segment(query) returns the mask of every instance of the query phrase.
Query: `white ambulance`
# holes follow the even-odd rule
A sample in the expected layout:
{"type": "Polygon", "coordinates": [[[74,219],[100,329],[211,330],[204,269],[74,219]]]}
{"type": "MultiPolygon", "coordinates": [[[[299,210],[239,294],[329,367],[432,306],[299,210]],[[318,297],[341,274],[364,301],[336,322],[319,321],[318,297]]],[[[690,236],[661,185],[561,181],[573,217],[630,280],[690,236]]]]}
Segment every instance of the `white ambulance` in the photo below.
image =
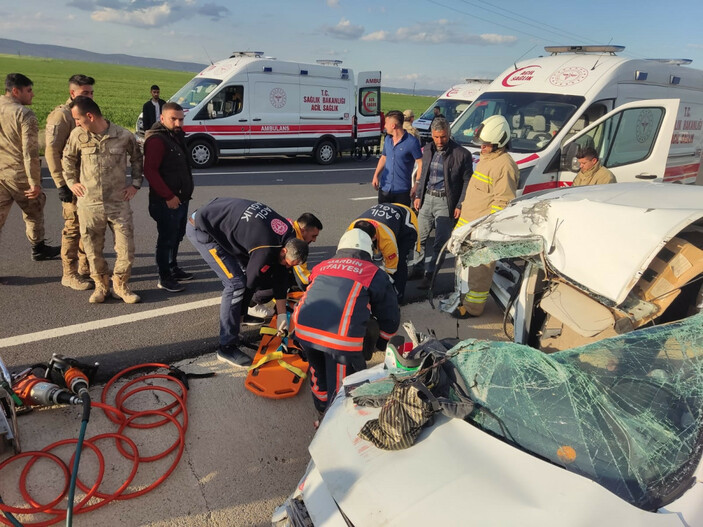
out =
{"type": "Polygon", "coordinates": [[[441,114],[451,123],[457,119],[471,104],[486,87],[490,84],[491,80],[487,79],[466,79],[466,83],[454,85],[445,92],[417,119],[413,122],[413,126],[418,130],[423,144],[431,140],[430,125],[434,116],[434,108],[438,106],[441,110],[441,114]]]}
{"type": "Polygon", "coordinates": [[[621,46],[560,46],[544,48],[551,55],[519,62],[496,78],[452,126],[452,137],[474,153],[474,161],[478,161],[478,150],[472,143],[474,131],[485,118],[497,114],[505,116],[511,127],[509,150],[520,168],[520,188],[523,193],[571,185],[579,168],[575,156],[579,148],[590,145],[598,151],[602,164],[612,171],[618,182],[650,180],[681,183],[694,183],[701,172],[701,155],[703,144],[703,71],[685,67],[692,61],[684,59],[631,59],[616,55],[625,49],[621,46]]]}
{"type": "Polygon", "coordinates": [[[184,124],[191,163],[196,168],[210,167],[222,156],[288,154],[310,154],[321,164],[332,163],[339,152],[354,150],[357,146],[378,145],[381,134],[380,99],[381,71],[360,72],[356,86],[352,70],[340,66],[340,61],[320,61],[316,65],[278,60],[264,56],[262,52],[235,52],[227,59],[214,63],[202,71],[169,99],[183,106],[186,113],[184,124]]]}

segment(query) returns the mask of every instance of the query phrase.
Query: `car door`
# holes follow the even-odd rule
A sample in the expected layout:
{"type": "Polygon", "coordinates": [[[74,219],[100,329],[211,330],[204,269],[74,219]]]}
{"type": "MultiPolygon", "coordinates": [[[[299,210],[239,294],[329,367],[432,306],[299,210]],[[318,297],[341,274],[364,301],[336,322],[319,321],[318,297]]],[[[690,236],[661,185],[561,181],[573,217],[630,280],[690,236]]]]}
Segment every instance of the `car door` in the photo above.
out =
{"type": "Polygon", "coordinates": [[[558,180],[563,183],[571,184],[579,170],[577,159],[579,149],[589,146],[594,147],[598,153],[601,163],[615,175],[617,182],[630,182],[652,180],[663,181],[680,99],[651,99],[624,104],[611,111],[577,134],[562,147],[558,180]]]}

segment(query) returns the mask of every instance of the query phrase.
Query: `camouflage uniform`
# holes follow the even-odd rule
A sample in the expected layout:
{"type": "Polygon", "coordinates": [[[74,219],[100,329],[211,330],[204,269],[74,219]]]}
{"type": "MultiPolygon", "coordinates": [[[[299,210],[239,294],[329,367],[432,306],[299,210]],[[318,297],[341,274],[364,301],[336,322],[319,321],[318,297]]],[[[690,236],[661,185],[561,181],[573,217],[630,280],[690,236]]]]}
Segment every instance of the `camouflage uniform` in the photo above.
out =
{"type": "Polygon", "coordinates": [[[139,297],[127,290],[136,300],[128,301],[121,293],[130,277],[134,256],[134,237],[132,214],[129,203],[124,198],[127,159],[129,155],[133,187],[141,187],[143,176],[143,161],[142,154],[132,133],[108,121],[108,129],[102,134],[94,134],[77,127],[71,132],[63,154],[62,164],[65,181],[71,187],[80,182],[86,188],[84,196],[77,199],[77,206],[81,235],[97,293],[108,288],[109,269],[103,254],[106,230],[109,225],[114,234],[116,258],[113,279],[113,288],[115,293],[130,303],[139,301],[139,297]]]}
{"type": "MultiPolygon", "coordinates": [[[[71,132],[75,127],[75,121],[72,116],[69,105],[72,100],[68,99],[65,104],[57,106],[47,117],[45,158],[51,174],[57,189],[63,186],[67,186],[63,173],[61,160],[63,151],[71,132]]],[[[75,195],[71,202],[62,202],[62,215],[65,223],[62,231],[61,250],[61,257],[63,265],[63,274],[65,279],[76,278],[77,283],[85,283],[76,276],[79,275],[86,275],[90,272],[84,249],[80,237],[80,230],[75,195]]]]}
{"type": "Polygon", "coordinates": [[[43,212],[46,196],[42,191],[36,199],[29,199],[23,194],[33,186],[41,186],[40,165],[38,142],[38,122],[34,113],[11,95],[0,96],[0,231],[9,214],[13,201],[21,208],[26,226],[26,235],[33,247],[43,245],[45,233],[43,212]]]}

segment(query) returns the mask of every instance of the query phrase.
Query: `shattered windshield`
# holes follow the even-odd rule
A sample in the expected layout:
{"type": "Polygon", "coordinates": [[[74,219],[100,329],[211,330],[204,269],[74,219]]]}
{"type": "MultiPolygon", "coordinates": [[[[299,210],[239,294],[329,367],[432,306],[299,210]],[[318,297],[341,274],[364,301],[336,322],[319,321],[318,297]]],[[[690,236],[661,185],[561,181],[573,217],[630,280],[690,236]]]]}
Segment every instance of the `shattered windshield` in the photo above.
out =
{"type": "Polygon", "coordinates": [[[559,132],[564,125],[584,102],[584,97],[558,94],[511,92],[488,92],[480,95],[468,110],[461,115],[451,126],[452,138],[459,143],[467,146],[472,144],[474,131],[485,119],[493,115],[501,115],[506,118],[511,129],[511,138],[508,151],[519,153],[532,153],[544,149],[559,132]]]}
{"type": "Polygon", "coordinates": [[[703,425],[703,315],[697,315],[680,322],[641,330],[577,348],[548,355],[535,349],[517,344],[471,340],[460,343],[454,350],[460,352],[452,359],[471,388],[471,397],[485,409],[474,413],[470,419],[479,426],[551,462],[595,481],[633,505],[646,510],[656,510],[680,496],[692,483],[692,475],[700,459],[703,425]]]}

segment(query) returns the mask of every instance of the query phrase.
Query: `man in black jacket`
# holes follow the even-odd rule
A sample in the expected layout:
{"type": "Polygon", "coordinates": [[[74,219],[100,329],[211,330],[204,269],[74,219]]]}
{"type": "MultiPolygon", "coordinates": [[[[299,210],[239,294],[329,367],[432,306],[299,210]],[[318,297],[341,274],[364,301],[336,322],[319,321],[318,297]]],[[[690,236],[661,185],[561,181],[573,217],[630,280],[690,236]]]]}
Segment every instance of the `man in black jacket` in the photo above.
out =
{"type": "Polygon", "coordinates": [[[240,323],[242,318],[242,306],[248,306],[254,292],[258,289],[272,288],[275,297],[279,335],[286,335],[288,328],[286,298],[288,286],[288,268],[307,262],[308,244],[297,238],[293,227],[287,219],[260,202],[234,198],[216,198],[192,214],[186,227],[186,234],[193,245],[222,281],[224,288],[221,298],[219,348],[217,352],[217,359],[238,367],[248,367],[252,360],[238,348],[240,323]]]}
{"type": "Polygon", "coordinates": [[[145,157],[144,166],[144,174],[150,184],[149,199],[149,214],[156,221],[158,233],[155,258],[159,274],[158,288],[173,292],[183,291],[184,287],[178,282],[192,279],[193,275],[184,271],[178,267],[177,256],[180,243],[184,237],[187,220],[188,202],[192,196],[194,185],[182,128],[184,117],[183,108],[174,102],[164,104],[159,123],[146,132],[144,148],[145,157]]]}
{"type": "Polygon", "coordinates": [[[160,98],[160,89],[158,85],[151,85],[151,92],[152,98],[143,105],[142,114],[143,128],[144,132],[148,131],[154,124],[160,121],[160,117],[163,105],[166,104],[164,100],[160,98]]]}
{"type": "Polygon", "coordinates": [[[424,270],[424,259],[428,239],[433,227],[435,231],[434,250],[419,288],[427,288],[435,268],[435,260],[445,242],[449,239],[453,228],[461,212],[461,204],[464,199],[468,182],[473,170],[471,153],[450,138],[450,127],[448,121],[442,117],[436,117],[430,126],[433,142],[425,146],[422,163],[422,171],[418,174],[413,192],[415,196],[414,206],[418,212],[419,239],[423,260],[418,267],[424,270]]]}

